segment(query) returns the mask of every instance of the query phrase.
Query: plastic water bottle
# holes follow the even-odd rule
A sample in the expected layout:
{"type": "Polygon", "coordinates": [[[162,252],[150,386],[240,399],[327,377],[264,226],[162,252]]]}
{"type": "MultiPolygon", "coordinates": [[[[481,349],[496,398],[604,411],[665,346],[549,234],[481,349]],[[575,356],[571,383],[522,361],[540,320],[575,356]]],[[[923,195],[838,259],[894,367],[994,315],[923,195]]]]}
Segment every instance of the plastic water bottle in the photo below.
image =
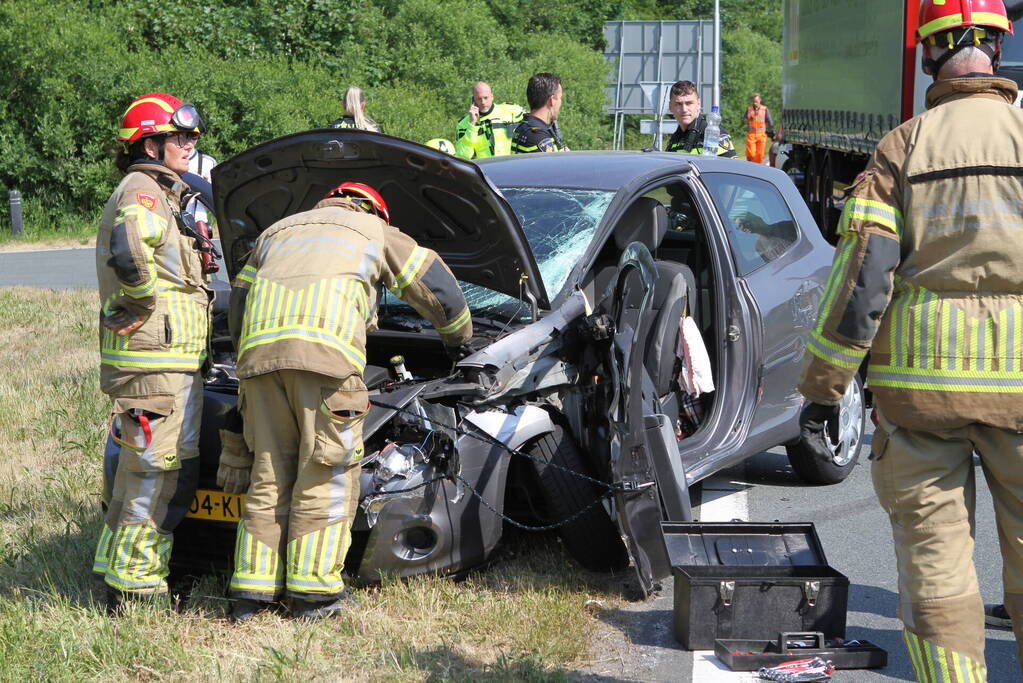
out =
{"type": "Polygon", "coordinates": [[[720,125],[721,117],[718,106],[714,105],[707,117],[707,125],[704,136],[702,154],[708,156],[716,156],[718,151],[720,134],[720,125]]]}

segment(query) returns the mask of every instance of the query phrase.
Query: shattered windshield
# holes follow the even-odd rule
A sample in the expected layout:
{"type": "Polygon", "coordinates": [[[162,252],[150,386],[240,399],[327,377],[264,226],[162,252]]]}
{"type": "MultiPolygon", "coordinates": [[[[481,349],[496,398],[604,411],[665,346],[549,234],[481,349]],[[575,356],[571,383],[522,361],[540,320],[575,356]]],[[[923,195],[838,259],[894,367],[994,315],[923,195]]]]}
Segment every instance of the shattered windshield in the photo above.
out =
{"type": "MultiPolygon", "coordinates": [[[[564,285],[571,271],[589,245],[614,193],[600,190],[516,187],[500,189],[517,217],[536,259],[549,298],[553,300],[564,285]]],[[[523,304],[517,299],[476,284],[460,282],[467,301],[474,314],[498,317],[519,317],[529,313],[529,306],[523,304]]],[[[394,310],[409,309],[386,291],[381,306],[395,306],[394,310]]]]}

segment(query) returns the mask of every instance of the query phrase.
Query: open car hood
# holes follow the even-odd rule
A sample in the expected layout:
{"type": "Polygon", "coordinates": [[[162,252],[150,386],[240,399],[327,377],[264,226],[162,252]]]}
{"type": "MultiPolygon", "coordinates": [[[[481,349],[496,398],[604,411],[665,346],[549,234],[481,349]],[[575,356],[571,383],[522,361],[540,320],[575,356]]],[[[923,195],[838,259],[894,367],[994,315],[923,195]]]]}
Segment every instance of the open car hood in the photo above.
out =
{"type": "Polygon", "coordinates": [[[504,197],[475,164],[410,141],[357,129],[318,129],[285,136],[257,145],[216,166],[212,172],[216,212],[228,273],[232,279],[243,266],[257,235],[272,224],[287,216],[312,208],[327,191],[345,181],[362,182],[376,189],[387,202],[392,223],[423,246],[432,248],[442,256],[457,278],[515,297],[519,296],[521,281],[543,307],[550,306],[533,253],[514,213],[504,197]]]}

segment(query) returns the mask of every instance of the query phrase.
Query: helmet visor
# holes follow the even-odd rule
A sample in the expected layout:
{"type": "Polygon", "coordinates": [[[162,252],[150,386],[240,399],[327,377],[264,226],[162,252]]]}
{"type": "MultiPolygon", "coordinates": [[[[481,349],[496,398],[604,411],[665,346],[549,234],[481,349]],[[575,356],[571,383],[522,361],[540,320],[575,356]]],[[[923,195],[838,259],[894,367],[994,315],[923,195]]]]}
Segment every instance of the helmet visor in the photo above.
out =
{"type": "Polygon", "coordinates": [[[172,113],[171,122],[178,130],[187,131],[197,131],[201,134],[205,132],[205,126],[203,121],[195,106],[191,103],[184,103],[172,113]]]}

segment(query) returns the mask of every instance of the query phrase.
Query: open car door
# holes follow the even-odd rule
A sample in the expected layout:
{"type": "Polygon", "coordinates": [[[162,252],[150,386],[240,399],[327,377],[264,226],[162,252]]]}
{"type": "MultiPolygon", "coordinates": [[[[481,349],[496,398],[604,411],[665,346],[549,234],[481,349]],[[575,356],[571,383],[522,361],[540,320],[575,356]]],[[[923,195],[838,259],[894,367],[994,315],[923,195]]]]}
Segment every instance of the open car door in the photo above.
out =
{"type": "Polygon", "coordinates": [[[610,428],[610,467],[612,482],[616,487],[615,502],[616,519],[636,574],[638,588],[644,598],[656,589],[657,581],[671,574],[661,526],[663,520],[691,520],[691,510],[672,420],[658,412],[653,384],[643,362],[643,352],[658,273],[649,251],[641,242],[632,242],[623,252],[619,260],[617,273],[608,286],[597,313],[610,319],[613,331],[605,361],[612,385],[607,418],[610,428]],[[639,301],[638,309],[626,314],[626,301],[639,301]]]}

